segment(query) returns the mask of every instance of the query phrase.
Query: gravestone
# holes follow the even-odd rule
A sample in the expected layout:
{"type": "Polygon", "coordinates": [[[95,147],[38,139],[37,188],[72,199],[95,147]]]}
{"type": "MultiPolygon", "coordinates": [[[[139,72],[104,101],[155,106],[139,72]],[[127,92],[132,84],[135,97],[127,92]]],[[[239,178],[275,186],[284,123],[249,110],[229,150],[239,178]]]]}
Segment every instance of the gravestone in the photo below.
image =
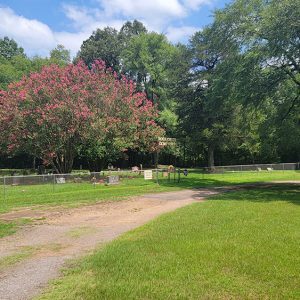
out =
{"type": "Polygon", "coordinates": [[[63,177],[57,177],[56,179],[56,183],[59,184],[65,184],[65,178],[63,177]]]}
{"type": "Polygon", "coordinates": [[[110,175],[112,176],[107,176],[107,178],[106,183],[110,185],[111,184],[119,184],[119,175],[110,175]]]}

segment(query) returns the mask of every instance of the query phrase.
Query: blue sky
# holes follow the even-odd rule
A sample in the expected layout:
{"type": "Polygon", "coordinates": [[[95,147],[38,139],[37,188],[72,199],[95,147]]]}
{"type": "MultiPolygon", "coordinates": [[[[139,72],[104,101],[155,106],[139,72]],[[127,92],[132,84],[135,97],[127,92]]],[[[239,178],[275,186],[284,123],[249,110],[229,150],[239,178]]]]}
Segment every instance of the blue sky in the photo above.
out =
{"type": "Polygon", "coordinates": [[[46,56],[58,44],[62,44],[71,51],[73,56],[78,51],[83,40],[87,39],[96,28],[102,28],[106,26],[111,26],[119,29],[125,21],[137,19],[143,22],[149,30],[165,33],[171,42],[185,42],[195,32],[211,22],[212,13],[214,9],[224,7],[229,0],[135,0],[75,0],[71,1],[45,0],[0,0],[0,37],[8,36],[15,39],[25,50],[27,54],[31,56],[35,55],[46,56]]]}

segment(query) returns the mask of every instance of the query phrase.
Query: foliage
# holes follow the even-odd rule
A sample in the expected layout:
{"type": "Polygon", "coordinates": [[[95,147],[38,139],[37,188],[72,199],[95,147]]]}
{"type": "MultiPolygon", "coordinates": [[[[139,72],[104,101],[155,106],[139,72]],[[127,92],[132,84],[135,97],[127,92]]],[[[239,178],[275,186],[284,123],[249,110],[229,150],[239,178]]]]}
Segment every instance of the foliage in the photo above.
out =
{"type": "MultiPolygon", "coordinates": [[[[24,55],[22,51],[14,51],[9,58],[0,55],[0,89],[7,89],[8,85],[13,82],[20,80],[24,75],[28,75],[32,72],[39,72],[43,67],[54,63],[64,65],[69,62],[69,50],[67,50],[61,45],[55,49],[51,51],[51,58],[43,58],[36,56],[32,58],[29,58],[24,55]]],[[[16,49],[23,49],[19,48],[16,44],[16,49]]],[[[1,50],[1,44],[0,47],[1,50]]]]}
{"type": "Polygon", "coordinates": [[[183,131],[197,139],[200,139],[207,152],[208,164],[209,168],[214,166],[214,153],[217,147],[221,148],[224,144],[228,146],[234,145],[234,141],[241,135],[238,130],[239,116],[241,109],[241,105],[235,101],[227,84],[229,73],[228,69],[230,66],[226,53],[217,48],[213,27],[208,27],[201,32],[197,32],[191,39],[189,46],[189,50],[191,54],[190,63],[190,68],[186,70],[186,79],[183,83],[184,88],[181,93],[182,96],[179,101],[178,112],[180,119],[180,124],[183,131]]]}
{"type": "Polygon", "coordinates": [[[70,50],[68,50],[62,45],[58,45],[56,48],[51,51],[50,52],[50,59],[53,63],[62,64],[67,64],[71,62],[70,54],[70,50]]]}
{"type": "Polygon", "coordinates": [[[119,72],[122,68],[121,63],[121,53],[128,43],[131,37],[147,31],[142,23],[136,20],[132,22],[127,21],[122,27],[120,31],[110,27],[106,27],[103,29],[98,29],[85,41],[84,41],[78,54],[78,58],[83,60],[88,65],[92,64],[95,60],[99,59],[105,61],[106,65],[110,67],[115,71],[119,72]]]}
{"type": "MultiPolygon", "coordinates": [[[[178,142],[176,149],[166,148],[161,150],[162,164],[166,158],[178,162],[178,156],[182,164],[199,165],[229,164],[262,162],[299,161],[299,110],[300,104],[299,25],[300,4],[299,0],[237,0],[214,12],[212,23],[193,35],[187,45],[169,43],[165,35],[148,31],[140,21],[126,22],[119,31],[110,27],[95,30],[89,39],[83,43],[75,61],[83,60],[91,70],[94,59],[101,59],[114,71],[118,72],[118,78],[122,79],[122,74],[134,81],[139,92],[146,92],[146,97],[160,109],[157,121],[169,137],[176,137],[178,142]]],[[[61,45],[51,51],[50,58],[27,58],[22,49],[12,40],[5,38],[0,41],[0,88],[5,90],[10,83],[20,80],[23,75],[28,75],[32,72],[39,72],[45,65],[49,65],[53,62],[62,66],[69,63],[69,52],[61,45]]],[[[120,158],[120,150],[127,143],[122,136],[107,138],[105,143],[96,139],[89,139],[88,143],[81,144],[77,151],[82,158],[102,159],[109,154],[111,161],[120,158]]]]}
{"type": "MultiPolygon", "coordinates": [[[[295,161],[299,159],[299,155],[294,154],[298,146],[297,140],[299,123],[299,103],[300,99],[299,78],[299,1],[291,1],[238,0],[216,12],[213,23],[200,32],[195,33],[190,42],[190,66],[181,76],[184,80],[178,78],[177,98],[180,129],[188,135],[194,141],[199,139],[199,148],[207,150],[208,165],[213,165],[213,151],[218,151],[218,160],[227,155],[237,157],[240,162],[271,161],[277,161],[281,159],[288,161],[295,161]],[[293,135],[286,133],[288,126],[293,129],[293,135]]],[[[225,164],[232,159],[225,158],[225,164]]]]}
{"type": "Polygon", "coordinates": [[[14,57],[15,56],[25,56],[24,51],[24,49],[18,46],[16,42],[12,39],[7,38],[9,37],[5,37],[2,39],[0,39],[0,56],[1,58],[10,59],[14,57]]]}
{"type": "Polygon", "coordinates": [[[132,37],[128,45],[121,54],[124,62],[124,72],[137,83],[138,88],[145,91],[149,99],[150,99],[155,103],[159,103],[160,107],[164,107],[167,101],[165,88],[168,81],[167,70],[172,61],[173,56],[176,48],[169,43],[164,35],[152,32],[150,33],[142,33],[137,36],[132,37]]]}
{"type": "Polygon", "coordinates": [[[156,137],[161,134],[161,130],[154,121],[157,116],[156,109],[143,93],[135,93],[135,84],[124,77],[119,81],[117,74],[106,68],[104,62],[97,61],[91,66],[91,70],[82,62],[64,67],[53,65],[43,68],[41,72],[32,74],[9,86],[8,91],[2,91],[0,101],[2,108],[0,115],[1,137],[2,149],[14,154],[21,149],[27,153],[42,159],[53,167],[58,172],[67,173],[71,171],[74,159],[81,149],[87,146],[97,152],[98,156],[110,155],[110,151],[119,152],[125,151],[129,148],[153,151],[156,145],[156,137]]]}

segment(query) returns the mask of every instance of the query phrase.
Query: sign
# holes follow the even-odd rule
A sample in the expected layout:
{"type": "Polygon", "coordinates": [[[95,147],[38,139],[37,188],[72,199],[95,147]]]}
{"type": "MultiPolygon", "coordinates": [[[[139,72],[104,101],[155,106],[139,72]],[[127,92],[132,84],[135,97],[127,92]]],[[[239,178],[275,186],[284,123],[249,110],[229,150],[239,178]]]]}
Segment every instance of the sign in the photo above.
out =
{"type": "Polygon", "coordinates": [[[159,145],[163,146],[170,145],[175,145],[176,143],[176,139],[174,138],[160,137],[158,138],[159,144],[159,145]]]}
{"type": "Polygon", "coordinates": [[[106,181],[108,185],[109,184],[119,184],[119,175],[110,175],[112,176],[108,176],[106,181]]]}
{"type": "Polygon", "coordinates": [[[153,175],[152,170],[145,170],[144,173],[144,179],[147,180],[152,180],[153,179],[153,175]]]}

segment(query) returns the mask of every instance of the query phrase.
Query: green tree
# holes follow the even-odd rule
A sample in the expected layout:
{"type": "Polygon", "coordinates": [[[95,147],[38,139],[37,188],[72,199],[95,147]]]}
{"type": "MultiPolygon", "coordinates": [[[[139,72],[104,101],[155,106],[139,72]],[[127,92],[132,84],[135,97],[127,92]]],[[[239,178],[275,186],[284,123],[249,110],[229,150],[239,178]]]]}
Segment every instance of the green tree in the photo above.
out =
{"type": "Polygon", "coordinates": [[[94,60],[99,59],[105,61],[107,65],[117,72],[121,71],[122,67],[121,62],[121,53],[127,45],[132,36],[135,36],[147,31],[143,24],[136,20],[132,22],[127,21],[118,32],[115,28],[108,27],[101,29],[97,29],[86,41],[85,40],[81,46],[77,59],[83,59],[86,64],[91,64],[94,60]]]}
{"type": "Polygon", "coordinates": [[[213,26],[209,26],[202,31],[195,33],[191,39],[189,46],[189,50],[191,54],[190,63],[190,68],[186,71],[185,79],[180,87],[182,91],[179,100],[178,112],[180,121],[180,125],[184,133],[193,138],[192,140],[205,149],[207,158],[207,163],[210,168],[214,168],[214,155],[216,150],[226,146],[229,147],[236,144],[241,136],[238,129],[239,117],[242,108],[240,104],[235,102],[231,94],[231,90],[227,83],[228,78],[230,75],[231,59],[227,52],[218,48],[218,40],[215,35],[215,31],[213,26]]]}
{"type": "Polygon", "coordinates": [[[5,37],[2,39],[0,39],[0,56],[4,57],[6,59],[10,59],[15,56],[25,56],[23,48],[18,46],[18,44],[12,39],[7,38],[9,37],[5,37]]]}
{"type": "Polygon", "coordinates": [[[278,160],[283,159],[288,160],[289,156],[296,158],[295,151],[298,146],[299,133],[297,129],[299,125],[300,85],[300,42],[299,38],[300,28],[299,16],[300,12],[300,0],[286,0],[280,1],[274,0],[237,0],[224,9],[216,12],[214,23],[217,29],[220,43],[219,48],[228,50],[237,49],[235,61],[237,62],[234,66],[229,84],[231,88],[233,96],[248,107],[254,108],[258,111],[264,111],[265,117],[259,128],[260,137],[261,159],[278,160]],[[296,135],[289,139],[288,128],[296,135]]]}
{"type": "Polygon", "coordinates": [[[50,51],[50,60],[55,63],[58,64],[63,64],[61,65],[69,64],[71,61],[70,54],[70,50],[66,49],[63,45],[57,45],[57,47],[50,51]]]}
{"type": "MultiPolygon", "coordinates": [[[[248,102],[252,102],[258,99],[263,99],[271,95],[275,105],[280,105],[283,99],[278,99],[275,94],[287,80],[291,80],[300,94],[300,42],[299,38],[300,26],[299,18],[300,10],[300,0],[286,0],[280,1],[274,0],[270,1],[264,0],[237,0],[224,9],[217,12],[215,22],[219,30],[221,45],[235,45],[239,50],[239,54],[243,56],[243,60],[240,67],[237,71],[242,73],[235,75],[241,75],[240,80],[236,80],[237,88],[248,102]]],[[[288,96],[285,100],[290,103],[290,99],[288,96]]]]}
{"type": "Polygon", "coordinates": [[[168,83],[168,71],[170,66],[173,61],[173,57],[176,52],[176,48],[167,41],[165,35],[152,32],[148,33],[142,33],[131,38],[127,48],[126,47],[122,53],[122,58],[124,66],[124,73],[136,82],[139,89],[146,92],[149,99],[151,99],[154,103],[158,103],[161,109],[165,106],[167,99],[167,94],[166,87],[168,83]]]}

